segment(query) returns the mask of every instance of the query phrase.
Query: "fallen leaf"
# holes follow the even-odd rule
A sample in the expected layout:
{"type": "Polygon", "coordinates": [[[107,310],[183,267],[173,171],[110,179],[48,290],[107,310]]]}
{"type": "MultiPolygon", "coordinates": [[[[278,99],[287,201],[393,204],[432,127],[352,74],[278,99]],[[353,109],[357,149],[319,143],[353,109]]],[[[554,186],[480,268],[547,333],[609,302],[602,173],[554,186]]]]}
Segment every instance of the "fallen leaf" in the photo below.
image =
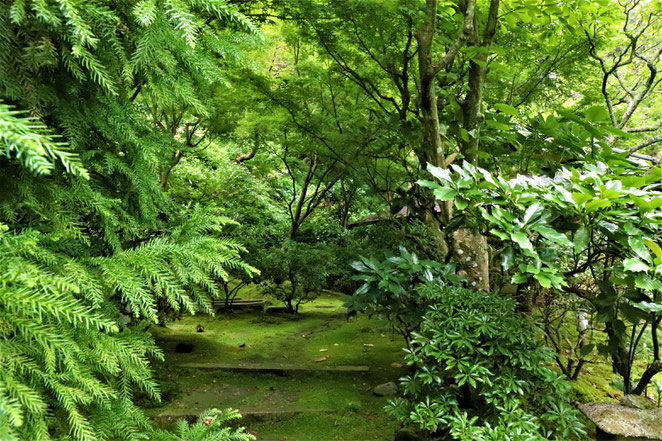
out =
{"type": "Polygon", "coordinates": [[[401,363],[392,363],[391,366],[395,368],[402,368],[403,366],[403,364],[401,363]]]}
{"type": "Polygon", "coordinates": [[[329,358],[328,355],[327,356],[316,359],[315,362],[321,362],[325,361],[329,358]]]}
{"type": "Polygon", "coordinates": [[[336,343],[335,345],[334,343],[334,346],[338,346],[340,345],[336,343]]]}
{"type": "Polygon", "coordinates": [[[320,349],[319,352],[327,352],[328,349],[320,349]]]}
{"type": "Polygon", "coordinates": [[[364,344],[365,347],[374,347],[374,344],[364,344]]]}

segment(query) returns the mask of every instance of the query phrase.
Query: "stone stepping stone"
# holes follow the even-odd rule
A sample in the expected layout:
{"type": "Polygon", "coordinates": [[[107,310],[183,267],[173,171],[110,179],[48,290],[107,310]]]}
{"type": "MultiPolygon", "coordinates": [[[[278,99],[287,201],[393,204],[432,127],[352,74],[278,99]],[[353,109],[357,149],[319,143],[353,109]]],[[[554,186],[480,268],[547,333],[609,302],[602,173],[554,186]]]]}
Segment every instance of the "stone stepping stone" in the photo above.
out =
{"type": "Polygon", "coordinates": [[[304,374],[314,372],[349,373],[366,373],[370,371],[370,367],[361,365],[355,366],[339,366],[317,365],[306,366],[296,365],[271,365],[255,364],[235,365],[219,363],[181,363],[176,365],[177,367],[191,369],[208,371],[215,370],[250,373],[274,373],[284,375],[289,375],[304,374]]]}

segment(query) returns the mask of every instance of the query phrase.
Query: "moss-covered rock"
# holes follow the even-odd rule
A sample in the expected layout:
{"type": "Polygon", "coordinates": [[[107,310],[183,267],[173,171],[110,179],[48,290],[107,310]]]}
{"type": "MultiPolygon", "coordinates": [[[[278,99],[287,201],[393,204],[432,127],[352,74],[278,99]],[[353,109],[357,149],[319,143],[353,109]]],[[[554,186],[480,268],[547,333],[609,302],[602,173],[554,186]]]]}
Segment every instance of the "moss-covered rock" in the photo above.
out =
{"type": "Polygon", "coordinates": [[[581,411],[591,420],[595,423],[599,430],[606,434],[622,437],[616,439],[637,439],[662,441],[662,408],[646,409],[637,409],[610,402],[603,403],[593,403],[580,406],[581,411]]]}

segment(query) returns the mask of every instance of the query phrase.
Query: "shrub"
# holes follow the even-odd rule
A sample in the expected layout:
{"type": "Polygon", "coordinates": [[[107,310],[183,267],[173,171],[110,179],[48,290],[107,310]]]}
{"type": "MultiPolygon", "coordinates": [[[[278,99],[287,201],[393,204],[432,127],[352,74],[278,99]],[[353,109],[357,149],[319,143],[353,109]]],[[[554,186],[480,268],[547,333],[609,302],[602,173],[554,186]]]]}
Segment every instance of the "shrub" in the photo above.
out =
{"type": "Polygon", "coordinates": [[[260,260],[264,287],[263,292],[284,303],[289,312],[297,313],[300,305],[314,299],[325,286],[325,282],[328,275],[330,254],[327,245],[316,245],[287,241],[282,247],[272,248],[265,252],[260,260]]]}
{"type": "Polygon", "coordinates": [[[392,402],[389,410],[403,421],[418,425],[429,432],[451,439],[471,441],[492,440],[566,440],[579,439],[584,433],[577,411],[569,405],[567,394],[570,388],[560,377],[544,365],[553,361],[551,352],[540,346],[534,336],[534,324],[515,312],[515,302],[492,294],[479,293],[456,287],[444,287],[438,284],[427,284],[419,290],[424,296],[437,299],[424,318],[420,332],[414,334],[407,360],[413,367],[413,373],[401,379],[405,397],[392,402]]]}
{"type": "Polygon", "coordinates": [[[435,302],[437,292],[420,291],[419,287],[429,282],[444,283],[460,283],[462,279],[455,274],[455,264],[444,265],[431,260],[420,260],[417,255],[408,251],[404,247],[400,247],[400,256],[387,254],[386,259],[380,262],[373,258],[364,258],[352,264],[353,268],[360,273],[354,277],[363,283],[346,303],[347,308],[354,311],[380,316],[390,320],[395,331],[403,336],[408,346],[413,332],[418,330],[427,308],[435,302]]]}

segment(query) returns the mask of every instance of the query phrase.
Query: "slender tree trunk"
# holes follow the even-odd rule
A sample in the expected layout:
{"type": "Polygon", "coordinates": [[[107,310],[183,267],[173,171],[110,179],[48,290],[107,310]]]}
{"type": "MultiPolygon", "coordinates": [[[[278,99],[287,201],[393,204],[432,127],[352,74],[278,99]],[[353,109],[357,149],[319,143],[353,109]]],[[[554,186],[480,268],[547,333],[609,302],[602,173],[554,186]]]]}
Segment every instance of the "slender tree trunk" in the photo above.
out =
{"type": "Polygon", "coordinates": [[[177,150],[172,156],[167,166],[161,171],[160,176],[160,183],[162,190],[166,190],[171,172],[181,159],[182,155],[182,150],[177,150]]]}
{"type": "MultiPolygon", "coordinates": [[[[418,45],[418,54],[420,90],[419,105],[423,130],[423,139],[421,147],[417,152],[418,159],[424,169],[429,164],[440,167],[445,167],[445,153],[442,142],[438,113],[438,103],[436,89],[436,77],[440,67],[434,65],[432,58],[432,43],[434,38],[437,19],[437,9],[438,5],[436,0],[426,0],[426,15],[423,25],[416,33],[416,38],[418,45]]],[[[423,216],[423,221],[430,229],[439,248],[445,256],[448,252],[447,240],[441,231],[443,224],[449,220],[450,214],[447,209],[448,204],[441,204],[441,223],[435,214],[435,199],[431,192],[423,190],[425,212],[423,216]]]]}

